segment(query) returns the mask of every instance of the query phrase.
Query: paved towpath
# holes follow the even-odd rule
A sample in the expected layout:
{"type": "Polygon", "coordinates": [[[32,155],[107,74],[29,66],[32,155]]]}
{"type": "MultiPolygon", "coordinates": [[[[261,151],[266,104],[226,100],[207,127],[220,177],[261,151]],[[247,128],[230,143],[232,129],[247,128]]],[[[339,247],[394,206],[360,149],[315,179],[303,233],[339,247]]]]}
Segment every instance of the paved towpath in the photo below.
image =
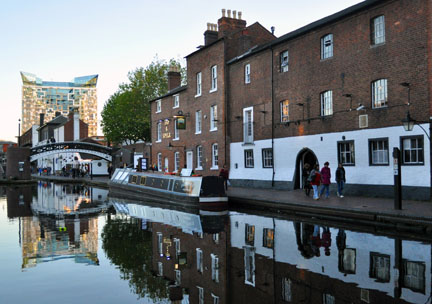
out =
{"type": "MultiPolygon", "coordinates": [[[[389,218],[399,218],[401,222],[410,223],[411,220],[423,222],[432,224],[432,201],[412,201],[404,200],[402,203],[402,210],[395,210],[393,199],[351,196],[348,194],[343,198],[339,198],[335,194],[327,199],[323,198],[317,201],[312,199],[312,195],[308,197],[300,190],[291,191],[283,190],[249,188],[229,187],[228,192],[230,203],[237,204],[243,206],[266,208],[280,210],[302,212],[307,213],[314,212],[331,215],[335,217],[350,216],[358,219],[377,220],[389,218]]],[[[33,176],[39,179],[45,179],[67,181],[81,182],[92,185],[106,187],[109,180],[108,177],[95,177],[91,180],[88,178],[78,178],[74,180],[72,178],[53,176],[33,176]]]]}

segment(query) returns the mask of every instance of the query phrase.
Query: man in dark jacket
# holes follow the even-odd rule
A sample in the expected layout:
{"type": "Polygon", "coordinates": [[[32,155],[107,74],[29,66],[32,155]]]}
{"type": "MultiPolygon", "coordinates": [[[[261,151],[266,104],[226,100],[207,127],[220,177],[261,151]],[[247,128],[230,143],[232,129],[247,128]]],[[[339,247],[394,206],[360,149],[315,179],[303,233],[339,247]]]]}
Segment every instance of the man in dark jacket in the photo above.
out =
{"type": "Polygon", "coordinates": [[[344,197],[343,194],[344,185],[346,181],[345,175],[345,171],[342,164],[340,162],[336,171],[336,179],[338,190],[337,194],[338,196],[338,197],[342,198],[344,197]]]}

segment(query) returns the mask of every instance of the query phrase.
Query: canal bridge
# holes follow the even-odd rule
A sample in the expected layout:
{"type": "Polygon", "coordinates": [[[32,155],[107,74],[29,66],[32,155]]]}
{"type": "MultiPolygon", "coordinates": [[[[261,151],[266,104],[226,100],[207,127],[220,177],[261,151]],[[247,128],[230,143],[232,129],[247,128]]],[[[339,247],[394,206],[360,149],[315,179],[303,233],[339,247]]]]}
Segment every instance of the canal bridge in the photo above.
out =
{"type": "Polygon", "coordinates": [[[69,153],[84,153],[96,156],[111,162],[112,160],[112,148],[104,146],[97,144],[82,142],[62,142],[60,143],[52,143],[38,146],[31,148],[30,157],[30,161],[32,162],[37,160],[43,158],[56,154],[69,153]]]}

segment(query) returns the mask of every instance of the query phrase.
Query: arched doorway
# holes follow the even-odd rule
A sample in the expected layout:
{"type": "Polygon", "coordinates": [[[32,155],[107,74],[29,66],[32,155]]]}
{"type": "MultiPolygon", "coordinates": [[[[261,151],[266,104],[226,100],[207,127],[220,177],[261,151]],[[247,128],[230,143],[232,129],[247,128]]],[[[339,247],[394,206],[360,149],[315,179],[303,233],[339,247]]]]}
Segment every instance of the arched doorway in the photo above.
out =
{"type": "Polygon", "coordinates": [[[318,159],[313,151],[307,148],[303,148],[298,154],[296,160],[296,167],[294,177],[294,189],[299,189],[303,188],[303,182],[302,178],[303,168],[304,164],[308,163],[312,169],[318,162],[318,159]]]}

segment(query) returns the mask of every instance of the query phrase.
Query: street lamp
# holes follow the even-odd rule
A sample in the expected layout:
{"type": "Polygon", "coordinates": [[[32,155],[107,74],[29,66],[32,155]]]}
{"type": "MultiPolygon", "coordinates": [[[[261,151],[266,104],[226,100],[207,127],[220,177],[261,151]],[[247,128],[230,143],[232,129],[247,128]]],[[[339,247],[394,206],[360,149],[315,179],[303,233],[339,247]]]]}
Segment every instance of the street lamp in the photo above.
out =
{"type": "Polygon", "coordinates": [[[20,145],[20,124],[21,120],[19,117],[18,122],[18,141],[17,139],[18,143],[18,148],[20,145]]]}

